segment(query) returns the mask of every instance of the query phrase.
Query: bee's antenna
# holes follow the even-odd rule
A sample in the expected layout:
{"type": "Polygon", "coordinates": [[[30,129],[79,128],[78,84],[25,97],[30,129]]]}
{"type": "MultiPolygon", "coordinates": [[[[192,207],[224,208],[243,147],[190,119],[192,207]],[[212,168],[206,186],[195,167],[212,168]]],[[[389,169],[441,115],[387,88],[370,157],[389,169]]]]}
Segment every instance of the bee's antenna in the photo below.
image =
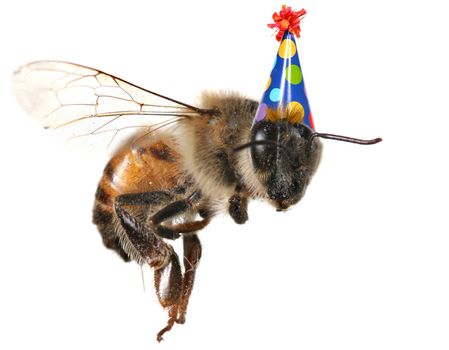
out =
{"type": "Polygon", "coordinates": [[[321,138],[334,140],[352,143],[364,145],[370,145],[378,143],[382,141],[382,138],[377,138],[369,140],[366,140],[360,139],[344,136],[332,134],[322,133],[313,133],[310,139],[310,143],[315,137],[319,137],[321,138]]]}

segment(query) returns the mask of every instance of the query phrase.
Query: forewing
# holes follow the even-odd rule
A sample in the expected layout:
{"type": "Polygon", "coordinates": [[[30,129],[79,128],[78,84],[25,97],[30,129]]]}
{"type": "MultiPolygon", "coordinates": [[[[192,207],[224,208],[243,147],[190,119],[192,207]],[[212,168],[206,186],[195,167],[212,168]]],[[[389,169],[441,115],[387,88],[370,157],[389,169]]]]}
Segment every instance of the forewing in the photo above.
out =
{"type": "Polygon", "coordinates": [[[88,146],[101,144],[108,147],[134,134],[139,130],[143,133],[150,133],[158,129],[172,125],[183,118],[189,118],[204,112],[200,109],[139,87],[122,79],[95,69],[71,63],[55,61],[38,61],[20,67],[13,75],[13,90],[21,106],[31,115],[37,118],[45,128],[54,129],[71,143],[81,143],[88,146]]]}

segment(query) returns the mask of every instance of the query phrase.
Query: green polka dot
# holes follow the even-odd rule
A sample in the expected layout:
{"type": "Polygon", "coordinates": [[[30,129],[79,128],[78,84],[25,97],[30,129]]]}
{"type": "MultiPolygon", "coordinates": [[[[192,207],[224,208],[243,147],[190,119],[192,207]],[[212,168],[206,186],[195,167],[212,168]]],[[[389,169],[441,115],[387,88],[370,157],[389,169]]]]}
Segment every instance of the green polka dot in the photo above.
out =
{"type": "Polygon", "coordinates": [[[294,64],[292,65],[291,65],[286,68],[286,80],[295,85],[301,83],[302,79],[302,74],[301,70],[299,66],[294,64]]]}

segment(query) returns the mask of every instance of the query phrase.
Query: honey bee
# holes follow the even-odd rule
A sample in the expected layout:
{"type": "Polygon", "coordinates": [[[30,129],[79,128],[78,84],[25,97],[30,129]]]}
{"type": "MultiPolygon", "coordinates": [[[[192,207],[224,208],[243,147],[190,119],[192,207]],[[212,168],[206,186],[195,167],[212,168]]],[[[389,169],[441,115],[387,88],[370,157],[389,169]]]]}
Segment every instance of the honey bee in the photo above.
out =
{"type": "Polygon", "coordinates": [[[253,119],[260,103],[237,94],[204,93],[199,108],[142,88],[117,77],[98,70],[75,64],[55,61],[41,61],[28,64],[18,69],[13,75],[13,87],[19,102],[27,112],[38,118],[46,129],[69,130],[70,140],[92,136],[109,135],[110,141],[118,143],[123,140],[105,167],[96,192],[92,219],[100,233],[105,246],[114,251],[126,262],[133,260],[140,264],[147,264],[153,268],[155,289],[160,304],[169,311],[167,325],[156,334],[158,342],[176,324],[185,323],[187,308],[202,250],[197,233],[208,225],[217,213],[226,211],[237,224],[244,224],[248,219],[247,206],[250,199],[266,200],[278,211],[284,211],[301,200],[319,164],[322,150],[321,138],[361,144],[374,144],[382,139],[364,140],[331,134],[318,133],[295,118],[294,111],[284,110],[276,111],[277,117],[259,121],[253,119]],[[183,267],[170,242],[183,237],[183,267]]]}

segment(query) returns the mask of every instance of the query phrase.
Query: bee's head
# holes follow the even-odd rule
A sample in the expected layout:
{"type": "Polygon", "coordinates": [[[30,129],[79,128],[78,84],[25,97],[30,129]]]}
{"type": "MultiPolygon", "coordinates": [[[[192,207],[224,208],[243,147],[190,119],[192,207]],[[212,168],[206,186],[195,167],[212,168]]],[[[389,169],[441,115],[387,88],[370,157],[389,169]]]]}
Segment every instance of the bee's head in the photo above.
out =
{"type": "Polygon", "coordinates": [[[321,143],[318,139],[313,137],[314,131],[302,123],[293,124],[286,120],[281,120],[275,122],[265,120],[255,123],[252,129],[250,152],[255,174],[264,188],[269,199],[278,210],[284,210],[296,203],[302,198],[309,183],[318,166],[321,155],[321,143]]]}
{"type": "Polygon", "coordinates": [[[266,191],[266,196],[278,211],[282,211],[299,202],[303,196],[310,181],[318,166],[321,157],[322,145],[319,138],[324,138],[361,144],[374,144],[382,139],[366,140],[361,140],[338,135],[317,133],[309,127],[302,123],[294,123],[290,120],[284,119],[273,120],[265,119],[255,123],[252,128],[250,142],[235,148],[236,152],[250,147],[250,155],[254,172],[258,181],[266,191]]]}

